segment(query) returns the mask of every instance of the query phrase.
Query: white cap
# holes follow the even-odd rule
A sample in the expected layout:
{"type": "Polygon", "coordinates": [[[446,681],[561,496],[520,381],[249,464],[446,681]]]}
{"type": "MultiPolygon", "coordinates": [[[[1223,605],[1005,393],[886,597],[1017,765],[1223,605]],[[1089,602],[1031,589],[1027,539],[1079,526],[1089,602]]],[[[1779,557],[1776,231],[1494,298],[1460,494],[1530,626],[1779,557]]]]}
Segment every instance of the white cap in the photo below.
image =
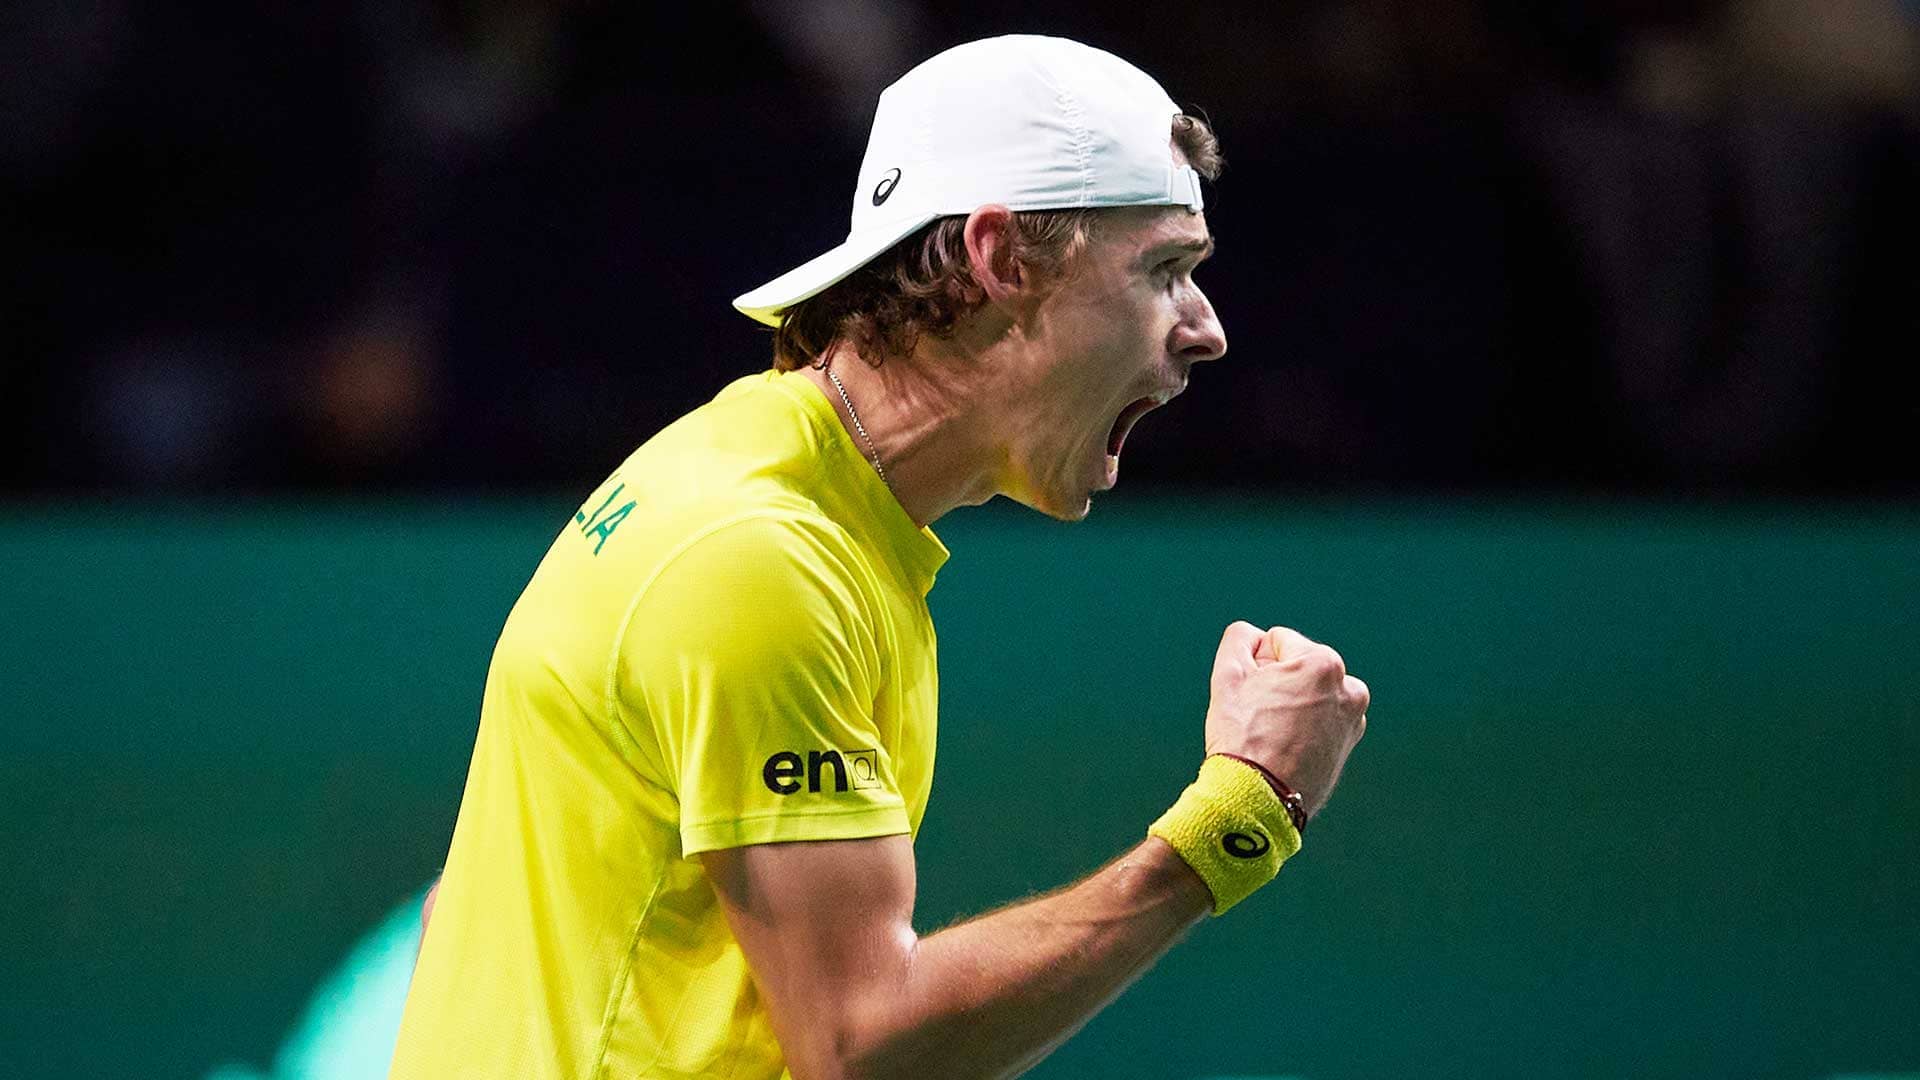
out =
{"type": "Polygon", "coordinates": [[[786,309],[827,289],[921,228],[943,216],[969,214],[981,205],[1000,203],[1015,211],[1141,205],[1179,205],[1201,211],[1200,177],[1191,166],[1176,163],[1171,145],[1172,119],[1181,112],[1156,80],[1111,53],[1062,38],[1015,35],[970,42],[945,51],[918,65],[882,92],[853,198],[850,234],[844,243],[732,301],[738,311],[775,327],[786,309]]]}

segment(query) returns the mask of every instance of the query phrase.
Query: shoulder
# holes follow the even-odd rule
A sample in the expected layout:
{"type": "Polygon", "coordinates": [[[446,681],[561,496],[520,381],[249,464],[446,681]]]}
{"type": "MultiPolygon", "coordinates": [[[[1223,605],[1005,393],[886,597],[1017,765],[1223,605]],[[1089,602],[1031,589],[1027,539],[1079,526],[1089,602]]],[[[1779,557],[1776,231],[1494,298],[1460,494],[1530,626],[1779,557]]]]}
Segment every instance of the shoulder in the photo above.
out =
{"type": "Polygon", "coordinates": [[[791,379],[781,380],[780,373],[771,370],[735,379],[705,403],[681,417],[650,441],[652,452],[709,454],[715,451],[755,459],[816,449],[820,441],[818,406],[809,408],[811,388],[795,385],[791,379]]]}
{"type": "Polygon", "coordinates": [[[728,571],[733,575],[764,578],[809,570],[840,570],[843,564],[862,561],[860,546],[849,530],[820,512],[799,506],[773,508],[758,504],[717,515],[700,527],[689,532],[662,563],[661,574],[690,566],[728,571]]]}
{"type": "MultiPolygon", "coordinates": [[[[687,693],[706,701],[793,691],[805,686],[870,687],[883,666],[883,604],[845,529],[822,517],[761,512],[717,523],[688,539],[639,590],[629,608],[616,644],[616,684],[657,696],[687,693]]],[[[654,700],[648,707],[657,712],[670,709],[654,700]]]]}
{"type": "Polygon", "coordinates": [[[870,621],[877,607],[878,586],[869,561],[848,529],[816,512],[757,508],[719,519],[688,535],[640,588],[636,606],[657,613],[679,611],[698,621],[775,620],[789,625],[870,621]]]}

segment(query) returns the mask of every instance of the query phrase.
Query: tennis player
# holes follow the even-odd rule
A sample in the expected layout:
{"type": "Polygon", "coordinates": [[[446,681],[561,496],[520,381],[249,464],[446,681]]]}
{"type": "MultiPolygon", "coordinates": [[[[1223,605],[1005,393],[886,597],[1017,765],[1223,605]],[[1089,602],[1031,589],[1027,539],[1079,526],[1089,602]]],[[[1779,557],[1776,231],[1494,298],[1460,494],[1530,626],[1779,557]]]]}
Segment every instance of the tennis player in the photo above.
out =
{"type": "Polygon", "coordinates": [[[466,792],[406,1007],[392,1073],[397,1078],[1011,1077],[1043,1059],[1204,916],[1223,913],[1277,874],[1364,730],[1369,693],[1332,650],[1285,629],[1230,625],[1219,644],[1197,778],[1132,849],[1081,882],[922,938],[913,928],[916,835],[933,781],[937,695],[935,638],[925,599],[948,552],[928,527],[952,509],[1004,495],[1063,520],[1086,515],[1091,493],[1112,487],[1130,428],[1185,387],[1191,368],[1225,353],[1225,335],[1193,272],[1211,250],[1200,186],[1220,162],[1215,137],[1140,70],[1107,53],[1062,39],[1022,36],[970,42],[927,60],[881,94],[844,244],[734,301],[742,312],[776,328],[774,369],[743,378],[645,443],[579,506],[509,616],[492,660],[466,792]]]}

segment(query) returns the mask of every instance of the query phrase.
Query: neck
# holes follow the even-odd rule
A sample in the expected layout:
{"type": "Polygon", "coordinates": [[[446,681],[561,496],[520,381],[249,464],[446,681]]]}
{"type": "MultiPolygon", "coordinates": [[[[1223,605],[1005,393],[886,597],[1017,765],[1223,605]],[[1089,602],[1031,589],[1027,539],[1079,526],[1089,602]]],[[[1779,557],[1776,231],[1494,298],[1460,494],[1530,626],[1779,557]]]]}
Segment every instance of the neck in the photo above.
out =
{"type": "Polygon", "coordinates": [[[859,425],[823,368],[809,367],[798,372],[826,397],[864,457],[876,453],[885,470],[885,480],[897,500],[917,525],[928,526],[956,507],[984,502],[995,494],[997,458],[986,425],[970,403],[980,399],[971,392],[972,373],[964,357],[930,357],[921,353],[875,365],[867,362],[848,346],[836,345],[826,356],[858,415],[859,425]],[[862,427],[872,446],[858,434],[862,427]]]}

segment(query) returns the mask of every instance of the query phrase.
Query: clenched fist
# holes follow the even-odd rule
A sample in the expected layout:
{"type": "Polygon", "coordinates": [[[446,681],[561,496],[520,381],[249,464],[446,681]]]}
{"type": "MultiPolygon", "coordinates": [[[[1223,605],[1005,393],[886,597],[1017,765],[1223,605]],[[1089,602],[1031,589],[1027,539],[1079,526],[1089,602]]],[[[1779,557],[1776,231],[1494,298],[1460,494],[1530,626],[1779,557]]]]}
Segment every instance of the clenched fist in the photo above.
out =
{"type": "Polygon", "coordinates": [[[1350,752],[1364,733],[1371,692],[1361,680],[1349,674],[1338,652],[1282,626],[1264,632],[1247,622],[1235,622],[1224,631],[1211,678],[1211,703],[1205,724],[1206,752],[1233,754],[1260,764],[1300,794],[1310,817],[1326,804],[1350,752]]]}

